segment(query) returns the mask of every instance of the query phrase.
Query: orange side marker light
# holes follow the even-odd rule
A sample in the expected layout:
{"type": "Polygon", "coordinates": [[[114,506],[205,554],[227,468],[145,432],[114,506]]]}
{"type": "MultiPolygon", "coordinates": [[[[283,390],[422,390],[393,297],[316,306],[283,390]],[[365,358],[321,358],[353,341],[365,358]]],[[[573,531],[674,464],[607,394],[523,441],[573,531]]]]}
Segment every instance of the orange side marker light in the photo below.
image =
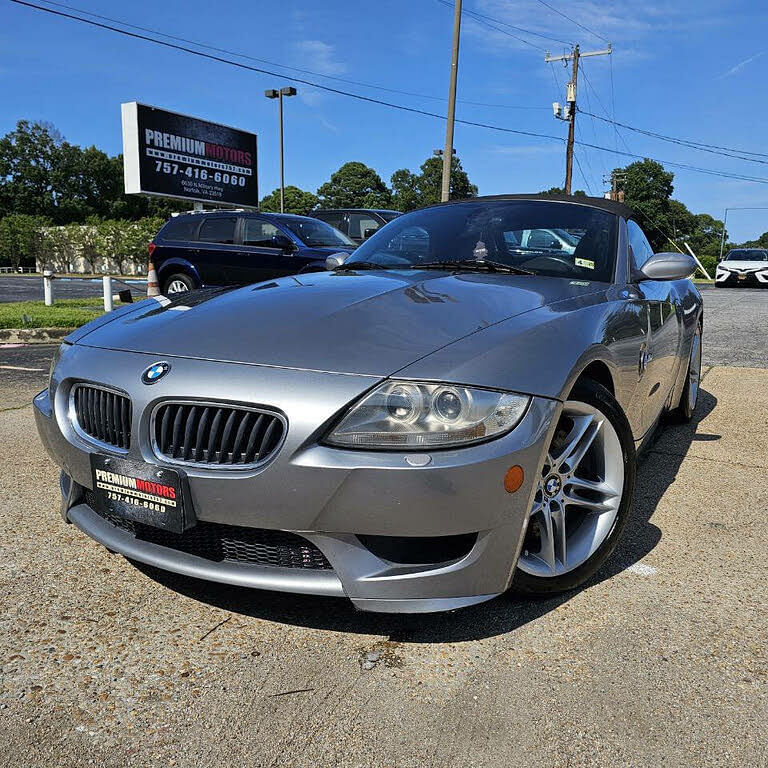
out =
{"type": "Polygon", "coordinates": [[[504,478],[504,488],[509,493],[513,493],[520,489],[524,480],[524,472],[521,466],[515,465],[508,469],[504,478]]]}

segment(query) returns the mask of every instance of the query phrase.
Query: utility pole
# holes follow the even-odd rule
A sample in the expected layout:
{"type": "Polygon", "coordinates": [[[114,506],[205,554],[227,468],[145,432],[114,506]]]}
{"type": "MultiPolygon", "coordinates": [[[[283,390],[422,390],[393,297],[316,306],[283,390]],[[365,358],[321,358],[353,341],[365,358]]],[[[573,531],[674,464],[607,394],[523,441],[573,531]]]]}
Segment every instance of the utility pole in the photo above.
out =
{"type": "Polygon", "coordinates": [[[444,203],[450,199],[450,179],[452,166],[455,113],[459,52],[462,5],[462,0],[455,0],[455,7],[451,64],[445,147],[443,154],[443,166],[441,199],[444,203]]]}
{"type": "Polygon", "coordinates": [[[602,55],[609,55],[613,52],[610,42],[607,49],[582,53],[578,44],[574,46],[571,53],[552,57],[547,51],[545,58],[545,64],[557,61],[572,62],[572,76],[567,88],[565,114],[561,113],[560,105],[556,101],[553,105],[554,113],[556,118],[566,120],[569,124],[568,137],[566,149],[566,172],[564,189],[566,195],[571,195],[572,189],[572,178],[573,156],[575,136],[575,126],[578,76],[579,62],[581,58],[602,55]]]}
{"type": "Polygon", "coordinates": [[[615,168],[611,173],[608,179],[603,175],[603,184],[610,184],[610,193],[606,196],[611,200],[620,202],[624,202],[625,196],[624,190],[619,190],[619,182],[626,180],[626,173],[615,168]]]}

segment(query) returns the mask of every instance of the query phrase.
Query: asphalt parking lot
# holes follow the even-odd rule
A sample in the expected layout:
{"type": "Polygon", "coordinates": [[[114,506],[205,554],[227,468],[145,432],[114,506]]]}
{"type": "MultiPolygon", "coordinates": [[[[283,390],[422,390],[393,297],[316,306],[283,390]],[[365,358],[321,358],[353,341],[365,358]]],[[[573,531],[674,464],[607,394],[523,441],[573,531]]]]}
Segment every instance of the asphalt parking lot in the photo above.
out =
{"type": "Polygon", "coordinates": [[[15,766],[414,766],[755,766],[768,766],[767,535],[768,476],[768,291],[706,289],[705,296],[705,374],[694,424],[665,429],[641,462],[633,518],[620,547],[589,587],[555,599],[527,602],[509,596],[457,613],[415,617],[357,614],[346,601],[264,593],[201,583],[139,567],[113,555],[59,518],[56,469],[38,444],[29,400],[45,383],[52,346],[0,347],[0,442],[6,449],[0,472],[0,765],[15,766]]]}
{"type": "MultiPolygon", "coordinates": [[[[0,276],[0,302],[31,301],[40,301],[44,299],[42,278],[38,276],[31,277],[22,276],[0,276]]],[[[101,297],[103,289],[102,277],[85,277],[79,278],[71,278],[63,277],[54,280],[53,287],[54,299],[101,297]]],[[[130,278],[123,282],[113,278],[113,288],[115,292],[128,288],[132,290],[137,299],[143,298],[146,293],[146,280],[130,278]]]]}

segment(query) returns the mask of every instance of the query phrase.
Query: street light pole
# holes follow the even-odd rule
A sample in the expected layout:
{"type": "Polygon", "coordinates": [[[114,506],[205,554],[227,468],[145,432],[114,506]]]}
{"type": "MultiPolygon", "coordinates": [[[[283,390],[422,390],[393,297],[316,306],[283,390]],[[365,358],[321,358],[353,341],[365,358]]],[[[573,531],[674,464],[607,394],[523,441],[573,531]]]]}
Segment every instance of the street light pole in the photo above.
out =
{"type": "Polygon", "coordinates": [[[285,200],[284,154],[283,97],[295,96],[297,92],[296,88],[292,87],[284,87],[278,90],[274,89],[265,90],[265,97],[272,99],[278,98],[279,116],[280,178],[280,212],[284,214],[285,200]]]}
{"type": "Polygon", "coordinates": [[[459,50],[462,4],[462,0],[455,0],[455,8],[450,79],[445,146],[443,158],[441,201],[446,202],[450,197],[450,179],[452,166],[455,113],[459,50]]]}
{"type": "Polygon", "coordinates": [[[718,261],[722,261],[723,255],[724,245],[726,233],[726,226],[727,220],[728,208],[725,208],[724,214],[722,235],[721,238],[720,251],[718,261]]]}
{"type": "Polygon", "coordinates": [[[722,260],[726,233],[726,224],[728,211],[741,210],[768,210],[768,207],[764,206],[759,206],[755,207],[749,206],[740,206],[738,207],[727,207],[724,212],[723,227],[720,248],[719,260],[722,260]]]}

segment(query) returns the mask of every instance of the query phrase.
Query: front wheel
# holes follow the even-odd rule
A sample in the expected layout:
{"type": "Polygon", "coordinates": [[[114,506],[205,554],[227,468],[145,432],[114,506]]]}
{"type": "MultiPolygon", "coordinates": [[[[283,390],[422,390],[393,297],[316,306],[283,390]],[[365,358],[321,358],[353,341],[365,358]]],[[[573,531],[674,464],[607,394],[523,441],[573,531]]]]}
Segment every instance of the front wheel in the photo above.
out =
{"type": "Polygon", "coordinates": [[[533,595],[546,595],[574,589],[589,579],[615,549],[630,513],[636,473],[634,441],[625,415],[611,393],[596,382],[588,381],[576,386],[562,409],[541,472],[513,585],[516,591],[533,595]]]}
{"type": "Polygon", "coordinates": [[[182,273],[177,273],[169,276],[163,283],[163,294],[168,296],[196,289],[195,281],[189,275],[182,273]]]}

